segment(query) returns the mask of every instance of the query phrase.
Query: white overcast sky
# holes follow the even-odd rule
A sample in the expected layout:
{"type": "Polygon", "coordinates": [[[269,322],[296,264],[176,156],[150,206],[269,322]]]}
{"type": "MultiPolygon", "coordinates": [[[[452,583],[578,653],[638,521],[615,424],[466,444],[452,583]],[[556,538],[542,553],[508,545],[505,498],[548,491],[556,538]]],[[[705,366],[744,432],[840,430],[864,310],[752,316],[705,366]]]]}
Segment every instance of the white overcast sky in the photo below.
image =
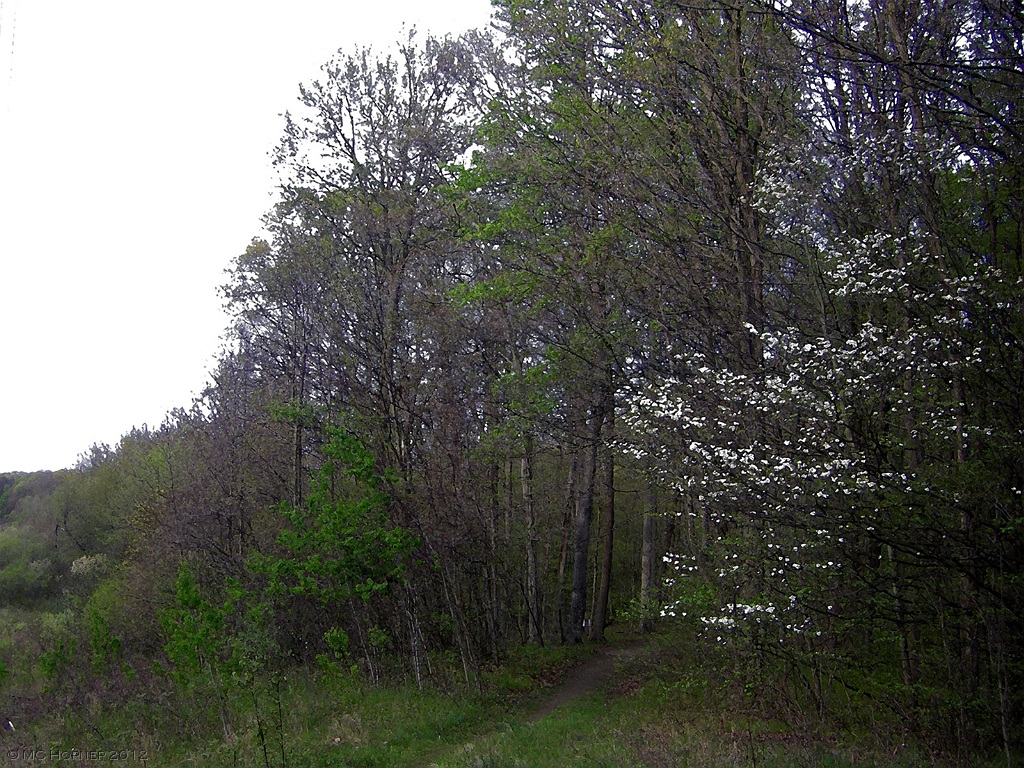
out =
{"type": "Polygon", "coordinates": [[[135,0],[0,0],[0,471],[54,469],[70,466],[96,441],[115,445],[133,425],[159,425],[170,408],[188,406],[207,380],[226,322],[217,290],[231,261],[259,231],[261,215],[271,206],[274,179],[268,155],[282,132],[281,113],[296,106],[298,83],[312,81],[335,51],[363,44],[384,49],[401,36],[403,24],[440,35],[488,25],[490,0],[277,0],[180,0],[170,3],[135,0]]]}

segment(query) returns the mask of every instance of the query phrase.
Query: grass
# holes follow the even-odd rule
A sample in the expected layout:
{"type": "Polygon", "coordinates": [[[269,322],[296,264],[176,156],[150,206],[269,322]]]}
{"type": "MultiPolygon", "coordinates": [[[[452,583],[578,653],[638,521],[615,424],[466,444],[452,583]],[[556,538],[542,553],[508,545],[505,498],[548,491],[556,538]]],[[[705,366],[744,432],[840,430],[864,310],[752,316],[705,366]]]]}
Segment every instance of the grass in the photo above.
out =
{"type": "Polygon", "coordinates": [[[0,749],[116,749],[147,757],[146,764],[172,768],[246,766],[304,768],[344,766],[354,768],[612,768],[640,766],[647,768],[918,768],[953,765],[878,735],[843,738],[841,734],[802,733],[786,724],[740,708],[701,672],[699,662],[680,650],[679,638],[661,637],[621,660],[608,687],[576,697],[542,718],[532,716],[558,679],[579,674],[572,670],[594,652],[590,648],[521,649],[505,665],[482,671],[480,691],[469,692],[450,683],[421,691],[410,685],[373,688],[346,677],[330,683],[299,669],[277,682],[241,691],[230,703],[231,723],[226,735],[217,709],[202,692],[190,696],[160,693],[106,708],[86,695],[86,707],[58,706],[16,735],[0,734],[0,749]]]}
{"type": "Polygon", "coordinates": [[[922,756],[907,751],[892,755],[868,748],[807,739],[780,729],[774,724],[757,721],[744,728],[717,713],[694,710],[677,711],[662,709],[663,698],[645,685],[638,690],[607,697],[602,694],[590,694],[539,721],[506,723],[503,728],[459,747],[432,765],[438,768],[615,768],[638,766],[653,768],[734,768],[739,765],[766,768],[921,768],[934,763],[922,756]]]}

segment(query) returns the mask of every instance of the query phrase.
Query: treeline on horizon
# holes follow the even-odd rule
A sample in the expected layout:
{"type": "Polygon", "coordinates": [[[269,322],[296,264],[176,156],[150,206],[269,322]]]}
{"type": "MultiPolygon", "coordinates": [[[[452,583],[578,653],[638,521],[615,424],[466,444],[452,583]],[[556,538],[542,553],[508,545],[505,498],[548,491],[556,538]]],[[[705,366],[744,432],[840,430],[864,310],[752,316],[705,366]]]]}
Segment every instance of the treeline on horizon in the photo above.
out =
{"type": "Polygon", "coordinates": [[[495,0],[496,31],[439,39],[411,35],[390,52],[340,52],[302,92],[273,156],[283,182],[265,230],[234,263],[222,292],[234,324],[207,391],[156,429],[133,430],[115,447],[95,445],[72,471],[0,476],[0,691],[28,714],[180,685],[182,701],[213,696],[228,729],[230,680],[298,664],[344,671],[373,683],[408,679],[426,685],[446,663],[471,687],[484,666],[520,644],[596,641],[613,621],[684,629],[718,680],[756,694],[756,705],[780,720],[841,722],[865,710],[942,749],[1015,751],[1024,737],[1024,450],[1024,115],[1024,19],[1020,7],[986,0],[786,1],[495,0]]]}

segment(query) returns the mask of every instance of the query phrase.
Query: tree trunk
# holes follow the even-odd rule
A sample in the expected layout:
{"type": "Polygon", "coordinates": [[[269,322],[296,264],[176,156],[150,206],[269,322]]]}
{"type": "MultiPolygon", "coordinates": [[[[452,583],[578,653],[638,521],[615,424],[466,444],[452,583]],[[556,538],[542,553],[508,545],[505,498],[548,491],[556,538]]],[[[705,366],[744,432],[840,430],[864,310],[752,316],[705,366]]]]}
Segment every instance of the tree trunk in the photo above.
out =
{"type": "Polygon", "coordinates": [[[647,507],[643,520],[643,535],[641,561],[641,631],[645,633],[652,631],[654,623],[652,615],[653,605],[653,590],[656,578],[656,547],[655,542],[656,532],[657,499],[656,490],[653,484],[648,484],[647,507]]]}
{"type": "Polygon", "coordinates": [[[569,545],[573,521],[576,511],[576,496],[577,478],[580,470],[579,461],[579,451],[574,440],[569,453],[569,465],[567,474],[565,499],[561,529],[560,553],[557,577],[557,606],[559,633],[563,640],[568,640],[570,633],[565,621],[566,591],[566,579],[569,556],[569,545]]]}
{"type": "MultiPolygon", "coordinates": [[[[576,507],[576,523],[573,558],[573,583],[570,610],[569,642],[578,643],[583,641],[587,594],[587,568],[593,512],[597,461],[604,419],[606,399],[602,394],[591,410],[586,437],[583,446],[584,456],[576,507]]],[[[602,359],[597,365],[603,365],[602,359]]]]}
{"type": "Polygon", "coordinates": [[[526,552],[527,558],[527,575],[528,642],[543,644],[540,615],[540,596],[538,580],[536,541],[536,517],[534,504],[532,475],[533,469],[533,446],[532,437],[527,433],[524,455],[521,462],[521,472],[522,492],[527,524],[526,552]]]}
{"type": "Polygon", "coordinates": [[[603,513],[600,538],[602,549],[600,577],[591,633],[591,640],[601,640],[608,621],[608,611],[613,555],[615,512],[614,471],[614,457],[612,447],[612,440],[614,436],[614,389],[610,381],[606,381],[605,401],[603,406],[604,420],[603,481],[602,485],[603,497],[603,513]]]}
{"type": "Polygon", "coordinates": [[[487,578],[486,595],[487,602],[485,618],[492,657],[498,657],[498,637],[504,633],[500,625],[498,605],[498,525],[497,520],[499,500],[499,486],[500,470],[496,458],[489,463],[490,499],[487,514],[487,559],[486,570],[487,578]]]}

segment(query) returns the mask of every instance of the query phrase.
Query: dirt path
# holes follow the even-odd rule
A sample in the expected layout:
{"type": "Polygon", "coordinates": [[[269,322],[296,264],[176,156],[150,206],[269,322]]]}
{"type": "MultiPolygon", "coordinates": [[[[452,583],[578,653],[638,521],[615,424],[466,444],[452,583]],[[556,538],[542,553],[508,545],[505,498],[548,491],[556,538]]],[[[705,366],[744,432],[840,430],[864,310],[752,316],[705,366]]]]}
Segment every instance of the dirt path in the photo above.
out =
{"type": "MultiPolygon", "coordinates": [[[[523,722],[527,724],[535,723],[550,715],[562,706],[568,704],[579,697],[597,690],[604,686],[611,678],[617,662],[635,656],[643,647],[643,640],[635,639],[619,647],[602,646],[594,656],[568,672],[565,680],[550,690],[525,716],[523,722]]],[[[453,749],[443,750],[446,756],[470,752],[481,744],[505,734],[507,730],[505,728],[481,734],[472,741],[453,749]]],[[[428,764],[433,768],[438,765],[436,759],[428,764]]]]}
{"type": "Polygon", "coordinates": [[[623,646],[616,648],[606,646],[599,649],[593,657],[569,672],[566,680],[549,692],[544,699],[526,718],[526,722],[535,722],[551,714],[558,708],[585,694],[595,691],[605,685],[611,677],[617,662],[634,656],[642,646],[642,641],[633,641],[623,646]]]}

